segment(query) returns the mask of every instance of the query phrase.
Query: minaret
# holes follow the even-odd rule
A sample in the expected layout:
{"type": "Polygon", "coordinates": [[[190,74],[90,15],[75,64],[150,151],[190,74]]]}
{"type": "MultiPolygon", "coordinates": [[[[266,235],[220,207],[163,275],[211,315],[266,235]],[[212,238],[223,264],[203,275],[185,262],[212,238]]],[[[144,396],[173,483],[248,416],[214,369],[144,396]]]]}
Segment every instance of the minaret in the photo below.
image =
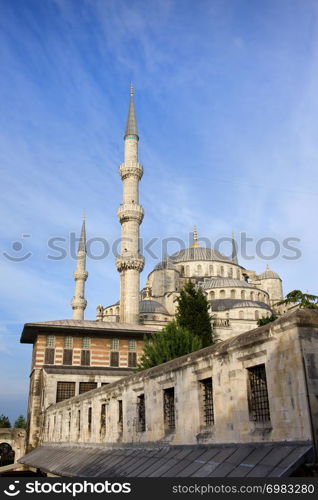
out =
{"type": "Polygon", "coordinates": [[[86,237],[85,218],[84,214],[83,220],[80,239],[78,251],[77,256],[77,264],[75,272],[74,270],[75,289],[74,296],[71,302],[72,307],[73,311],[73,319],[80,320],[84,320],[84,311],[87,305],[87,301],[85,299],[85,283],[89,274],[86,270],[86,237]]]}
{"type": "Polygon", "coordinates": [[[119,173],[123,182],[123,202],[120,206],[117,213],[122,228],[121,233],[121,253],[117,256],[116,263],[117,270],[120,272],[120,322],[135,324],[139,323],[140,278],[140,273],[143,269],[144,265],[144,258],[139,252],[139,227],[143,219],[144,213],[142,206],[139,203],[139,182],[143,174],[143,169],[142,165],[138,163],[138,143],[139,139],[137,129],[134,105],[134,89],[131,83],[130,92],[130,102],[126,129],[124,139],[124,163],[120,164],[119,173]]]}
{"type": "Polygon", "coordinates": [[[232,232],[232,252],[231,259],[233,263],[238,265],[237,248],[237,246],[234,235],[234,232],[232,232]]]}

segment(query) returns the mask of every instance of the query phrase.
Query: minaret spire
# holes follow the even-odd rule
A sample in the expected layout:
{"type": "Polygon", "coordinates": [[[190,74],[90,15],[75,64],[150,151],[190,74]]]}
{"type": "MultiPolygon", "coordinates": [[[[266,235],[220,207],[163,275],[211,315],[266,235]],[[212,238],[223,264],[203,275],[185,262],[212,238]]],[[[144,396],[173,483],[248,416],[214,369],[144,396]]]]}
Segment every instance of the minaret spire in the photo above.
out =
{"type": "Polygon", "coordinates": [[[77,256],[77,265],[74,273],[75,287],[74,296],[71,302],[72,307],[73,311],[73,319],[84,320],[84,311],[87,305],[87,301],[85,299],[85,283],[89,274],[86,270],[86,216],[85,212],[84,212],[80,238],[77,256]]]}
{"type": "Polygon", "coordinates": [[[116,263],[117,270],[120,272],[120,322],[136,324],[139,323],[139,305],[140,283],[140,273],[143,269],[144,265],[144,258],[139,252],[139,227],[143,219],[144,213],[142,206],[139,203],[139,182],[143,174],[143,167],[138,161],[138,136],[134,104],[134,89],[131,83],[130,92],[130,100],[128,116],[124,139],[124,163],[120,164],[119,173],[123,182],[123,202],[118,209],[117,214],[122,227],[121,236],[121,253],[117,256],[116,263]]]}
{"type": "Polygon", "coordinates": [[[237,247],[234,235],[234,232],[232,232],[232,254],[231,259],[233,263],[238,265],[237,251],[237,247]]]}

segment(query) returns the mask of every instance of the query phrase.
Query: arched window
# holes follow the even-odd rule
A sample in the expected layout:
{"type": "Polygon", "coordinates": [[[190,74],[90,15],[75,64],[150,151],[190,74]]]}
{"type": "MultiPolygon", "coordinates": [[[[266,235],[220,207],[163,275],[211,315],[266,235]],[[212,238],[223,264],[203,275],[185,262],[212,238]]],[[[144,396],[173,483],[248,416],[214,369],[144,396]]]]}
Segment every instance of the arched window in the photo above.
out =
{"type": "Polygon", "coordinates": [[[215,292],[213,291],[211,291],[209,295],[210,296],[210,300],[214,300],[215,298],[215,292]]]}
{"type": "Polygon", "coordinates": [[[231,290],[231,298],[234,299],[235,299],[236,295],[236,291],[235,290],[231,290]]]}
{"type": "Polygon", "coordinates": [[[254,300],[254,292],[250,292],[250,299],[253,300],[254,300]]]}
{"type": "Polygon", "coordinates": [[[226,319],[229,319],[229,313],[227,311],[226,315],[226,319]]]}
{"type": "Polygon", "coordinates": [[[239,311],[239,319],[244,319],[244,313],[241,309],[241,311],[239,311]]]}
{"type": "Polygon", "coordinates": [[[245,296],[245,290],[242,290],[241,293],[241,299],[245,299],[246,294],[245,296]]]}
{"type": "Polygon", "coordinates": [[[230,267],[228,270],[228,277],[232,278],[233,276],[233,269],[230,267]]]}
{"type": "Polygon", "coordinates": [[[258,296],[258,297],[259,302],[261,298],[261,294],[259,291],[258,296]]]}
{"type": "Polygon", "coordinates": [[[257,309],[255,312],[255,320],[258,320],[259,318],[259,312],[257,309]]]}
{"type": "Polygon", "coordinates": [[[180,269],[182,277],[184,274],[184,266],[181,266],[181,269],[180,269]]]}
{"type": "Polygon", "coordinates": [[[186,276],[189,276],[190,275],[189,266],[187,265],[185,269],[186,270],[185,273],[186,271],[186,276]]]}
{"type": "Polygon", "coordinates": [[[209,268],[210,275],[213,276],[213,265],[210,265],[209,268]]]}
{"type": "Polygon", "coordinates": [[[113,311],[111,307],[109,311],[110,315],[114,314],[113,313],[113,311]]]}
{"type": "Polygon", "coordinates": [[[220,295],[219,293],[220,298],[225,298],[225,290],[220,290],[220,295]]]}
{"type": "Polygon", "coordinates": [[[203,266],[199,265],[197,267],[197,272],[200,277],[202,274],[202,267],[203,266]]]}
{"type": "Polygon", "coordinates": [[[221,276],[224,276],[224,268],[222,265],[220,270],[221,276]]]}
{"type": "Polygon", "coordinates": [[[240,279],[240,271],[241,270],[237,269],[237,279],[240,279]]]}

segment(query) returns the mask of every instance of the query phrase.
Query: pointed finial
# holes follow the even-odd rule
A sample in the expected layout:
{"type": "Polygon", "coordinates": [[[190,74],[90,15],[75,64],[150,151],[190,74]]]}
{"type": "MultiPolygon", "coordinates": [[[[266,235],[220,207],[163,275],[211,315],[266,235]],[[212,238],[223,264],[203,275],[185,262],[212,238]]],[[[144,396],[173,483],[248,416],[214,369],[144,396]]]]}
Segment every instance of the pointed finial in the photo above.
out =
{"type": "Polygon", "coordinates": [[[124,139],[128,136],[136,136],[138,141],[139,138],[138,135],[136,120],[134,105],[134,88],[132,83],[131,82],[130,89],[130,100],[129,109],[126,127],[124,139]]]}
{"type": "Polygon", "coordinates": [[[200,246],[197,241],[198,239],[196,225],[194,225],[193,236],[193,245],[192,243],[191,248],[195,248],[200,247],[200,246]]]}
{"type": "Polygon", "coordinates": [[[83,219],[85,222],[87,215],[86,211],[84,208],[83,213],[83,219]]]}
{"type": "Polygon", "coordinates": [[[80,238],[78,252],[85,252],[86,254],[86,223],[85,225],[86,217],[86,213],[84,212],[82,225],[80,238]]]}

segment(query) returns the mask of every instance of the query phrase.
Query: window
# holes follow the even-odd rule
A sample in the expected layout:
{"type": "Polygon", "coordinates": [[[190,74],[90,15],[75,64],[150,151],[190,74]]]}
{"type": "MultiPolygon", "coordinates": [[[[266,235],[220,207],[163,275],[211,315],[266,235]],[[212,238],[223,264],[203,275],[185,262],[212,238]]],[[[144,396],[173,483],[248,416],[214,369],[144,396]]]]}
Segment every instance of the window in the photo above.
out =
{"type": "Polygon", "coordinates": [[[265,365],[261,364],[250,368],[248,368],[248,396],[249,410],[250,420],[257,422],[266,422],[270,421],[270,415],[266,376],[265,365]]]}
{"type": "Polygon", "coordinates": [[[146,430],[145,419],[145,399],[144,394],[142,394],[138,396],[137,403],[137,413],[138,425],[138,429],[137,427],[138,432],[143,432],[146,430]]]}
{"type": "Polygon", "coordinates": [[[137,356],[136,352],[129,352],[128,355],[128,367],[136,367],[137,365],[137,356]]]}
{"type": "Polygon", "coordinates": [[[134,339],[129,339],[128,344],[128,350],[132,351],[136,350],[136,340],[134,339]]]}
{"type": "Polygon", "coordinates": [[[224,276],[224,268],[222,265],[220,271],[221,276],[224,276]]]}
{"type": "Polygon", "coordinates": [[[92,424],[92,407],[89,407],[88,410],[88,430],[89,434],[91,432],[92,424]]]}
{"type": "Polygon", "coordinates": [[[213,291],[211,291],[209,295],[210,295],[210,299],[213,300],[215,299],[215,292],[213,291]]]}
{"type": "Polygon", "coordinates": [[[66,336],[64,339],[64,347],[67,348],[73,348],[73,338],[70,336],[66,336]]]}
{"type": "Polygon", "coordinates": [[[199,265],[197,267],[197,273],[200,277],[202,274],[202,267],[203,266],[199,265]]]}
{"type": "Polygon", "coordinates": [[[230,268],[228,270],[228,277],[232,277],[231,278],[233,277],[233,270],[234,269],[230,268]]]}
{"type": "Polygon", "coordinates": [[[239,311],[239,319],[244,319],[244,312],[243,311],[239,311]]]}
{"type": "Polygon", "coordinates": [[[110,365],[113,367],[118,367],[119,365],[119,353],[114,351],[115,352],[111,352],[110,361],[110,365]]]}
{"type": "Polygon", "coordinates": [[[255,320],[258,320],[259,318],[259,311],[256,310],[255,313],[255,320]]]}
{"type": "Polygon", "coordinates": [[[235,299],[236,293],[236,291],[235,290],[231,290],[231,298],[234,299],[235,299]]]}
{"type": "Polygon", "coordinates": [[[164,390],[164,419],[165,427],[168,429],[174,429],[175,427],[175,409],[174,392],[174,388],[169,388],[164,390]]]}
{"type": "Polygon", "coordinates": [[[118,350],[119,348],[119,339],[112,339],[111,345],[111,349],[114,350],[118,350]]]}
{"type": "Polygon", "coordinates": [[[104,402],[101,406],[100,426],[101,433],[105,433],[106,427],[106,405],[104,402]]]}
{"type": "Polygon", "coordinates": [[[54,364],[55,349],[53,348],[46,348],[45,351],[45,357],[44,364],[54,364]]]}
{"type": "Polygon", "coordinates": [[[122,431],[123,431],[123,405],[122,400],[118,400],[118,418],[119,430],[122,431]]]}
{"type": "Polygon", "coordinates": [[[83,337],[82,340],[82,348],[85,349],[89,349],[90,347],[90,338],[88,337],[83,337]]]}
{"type": "Polygon", "coordinates": [[[220,293],[219,297],[220,295],[220,298],[224,298],[225,296],[225,290],[221,290],[220,293]]]}
{"type": "Polygon", "coordinates": [[[75,394],[75,382],[57,382],[57,392],[56,401],[57,403],[66,399],[73,397],[75,394]]]}
{"type": "Polygon", "coordinates": [[[250,299],[253,300],[254,300],[254,292],[250,292],[250,299]]]}
{"type": "Polygon", "coordinates": [[[95,382],[80,382],[79,385],[79,394],[81,394],[94,389],[97,388],[97,383],[95,382]]]}
{"type": "Polygon", "coordinates": [[[186,269],[185,273],[187,277],[188,276],[190,275],[190,269],[188,265],[187,265],[185,269],[186,269]]]}
{"type": "Polygon", "coordinates": [[[241,298],[244,299],[245,299],[245,292],[243,289],[241,292],[241,298]]]}
{"type": "Polygon", "coordinates": [[[213,267],[211,264],[209,267],[209,271],[211,276],[213,275],[213,267]]]}
{"type": "Polygon", "coordinates": [[[64,349],[63,354],[63,365],[72,365],[72,360],[73,350],[71,349],[64,349]]]}
{"type": "Polygon", "coordinates": [[[90,351],[88,350],[82,350],[81,353],[81,365],[84,366],[90,366],[90,351]]]}
{"type": "Polygon", "coordinates": [[[240,270],[237,270],[237,279],[240,279],[240,270]]]}
{"type": "Polygon", "coordinates": [[[214,415],[213,398],[213,394],[212,377],[200,380],[200,393],[201,403],[203,422],[205,426],[212,426],[214,423],[214,415]]]}
{"type": "Polygon", "coordinates": [[[46,347],[55,347],[55,336],[53,335],[48,335],[46,338],[46,347]]]}

